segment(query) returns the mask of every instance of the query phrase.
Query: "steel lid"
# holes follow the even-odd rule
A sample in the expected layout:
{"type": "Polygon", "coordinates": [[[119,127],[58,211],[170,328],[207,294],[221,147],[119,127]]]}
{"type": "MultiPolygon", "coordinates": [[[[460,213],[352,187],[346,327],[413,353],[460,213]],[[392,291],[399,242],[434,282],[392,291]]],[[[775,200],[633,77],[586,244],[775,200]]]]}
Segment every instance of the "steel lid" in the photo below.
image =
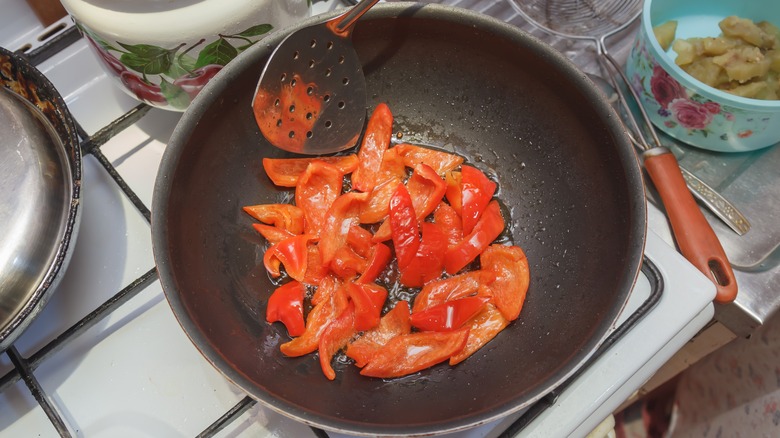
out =
{"type": "Polygon", "coordinates": [[[4,230],[0,235],[0,340],[7,344],[13,332],[18,332],[20,327],[29,323],[27,316],[36,313],[46,300],[41,299],[61,264],[62,243],[68,232],[68,219],[73,188],[71,169],[62,141],[52,125],[37,108],[25,99],[4,87],[0,87],[0,220],[4,230]]]}

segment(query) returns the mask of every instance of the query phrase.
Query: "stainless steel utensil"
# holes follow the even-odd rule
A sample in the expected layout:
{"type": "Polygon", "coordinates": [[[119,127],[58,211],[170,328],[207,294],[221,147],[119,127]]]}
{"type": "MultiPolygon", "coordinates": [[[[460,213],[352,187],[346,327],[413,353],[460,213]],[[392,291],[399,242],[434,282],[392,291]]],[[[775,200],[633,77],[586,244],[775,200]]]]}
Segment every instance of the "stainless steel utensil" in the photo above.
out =
{"type": "Polygon", "coordinates": [[[617,61],[609,53],[605,44],[606,39],[624,30],[640,16],[642,9],[643,0],[605,0],[594,2],[586,2],[579,0],[513,0],[512,4],[521,15],[532,24],[548,32],[566,38],[591,41],[595,43],[600,61],[626,110],[628,120],[643,151],[641,155],[644,166],[658,191],[667,213],[680,252],[716,285],[717,290],[716,301],[723,303],[734,301],[737,293],[737,283],[730,264],[717,236],[699,208],[687,187],[686,181],[672,152],[662,145],[637,96],[617,61]],[[636,101],[647,129],[653,139],[653,146],[647,142],[638,123],[629,109],[624,95],[616,77],[621,78],[636,101]]]}
{"type": "Polygon", "coordinates": [[[361,64],[351,42],[351,33],[354,23],[379,0],[362,0],[345,14],[321,23],[303,28],[291,34],[280,43],[269,58],[260,78],[252,104],[256,120],[264,137],[273,145],[291,152],[314,155],[337,152],[354,146],[362,130],[366,114],[366,86],[361,64]]]}

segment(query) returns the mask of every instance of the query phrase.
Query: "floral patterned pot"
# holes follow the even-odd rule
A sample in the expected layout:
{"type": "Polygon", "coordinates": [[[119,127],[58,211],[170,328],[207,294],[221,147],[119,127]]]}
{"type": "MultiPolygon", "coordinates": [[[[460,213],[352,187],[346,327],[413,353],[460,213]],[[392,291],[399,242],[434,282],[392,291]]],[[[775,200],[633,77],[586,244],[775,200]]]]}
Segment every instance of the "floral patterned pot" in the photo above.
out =
{"type": "Polygon", "coordinates": [[[708,86],[689,75],[674,63],[674,51],[664,52],[655,38],[652,30],[653,26],[672,20],[678,20],[677,38],[688,38],[694,36],[717,36],[720,30],[716,24],[727,15],[736,15],[757,20],[766,19],[760,7],[768,1],[743,2],[728,0],[691,0],[684,2],[673,0],[645,0],[641,26],[627,62],[626,71],[631,84],[654,125],[671,136],[685,143],[705,149],[722,152],[746,152],[770,146],[780,142],[780,101],[768,101],[738,97],[708,86]]]}
{"type": "Polygon", "coordinates": [[[207,82],[235,57],[275,29],[287,26],[309,16],[312,0],[62,0],[63,4],[105,69],[130,96],[156,107],[177,111],[184,111],[207,82]]]}

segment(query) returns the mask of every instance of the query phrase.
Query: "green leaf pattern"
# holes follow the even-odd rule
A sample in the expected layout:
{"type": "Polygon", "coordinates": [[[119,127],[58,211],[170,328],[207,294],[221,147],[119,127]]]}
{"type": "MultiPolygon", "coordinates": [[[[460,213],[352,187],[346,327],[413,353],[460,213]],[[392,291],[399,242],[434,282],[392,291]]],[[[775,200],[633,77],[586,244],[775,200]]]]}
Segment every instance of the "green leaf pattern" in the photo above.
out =
{"type": "MultiPolygon", "coordinates": [[[[211,65],[225,66],[242,52],[253,45],[274,29],[271,24],[257,24],[235,34],[218,34],[214,40],[202,47],[196,57],[190,53],[206,42],[202,40],[192,43],[184,43],[168,48],[147,44],[131,44],[118,41],[113,44],[99,36],[81,23],[76,23],[83,36],[91,40],[95,49],[99,51],[103,60],[115,61],[140,76],[143,81],[151,87],[158,87],[165,98],[167,105],[175,109],[184,110],[194,96],[175,84],[177,79],[197,77],[197,69],[211,65]]],[[[159,106],[165,106],[165,104],[154,103],[159,106]]]]}

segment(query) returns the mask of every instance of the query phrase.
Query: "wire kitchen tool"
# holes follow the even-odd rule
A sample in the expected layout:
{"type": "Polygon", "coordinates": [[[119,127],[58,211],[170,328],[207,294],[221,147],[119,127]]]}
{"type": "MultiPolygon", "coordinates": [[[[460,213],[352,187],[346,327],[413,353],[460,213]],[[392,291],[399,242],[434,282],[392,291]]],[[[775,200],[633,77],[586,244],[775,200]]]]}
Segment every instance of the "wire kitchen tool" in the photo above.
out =
{"type": "Polygon", "coordinates": [[[252,104],[256,120],[263,135],[274,146],[292,152],[310,155],[333,153],[355,146],[364,124],[366,113],[366,87],[362,66],[352,45],[351,34],[355,22],[379,0],[362,0],[346,13],[330,20],[300,28],[283,40],[270,56],[260,78],[252,104]]]}
{"type": "MultiPolygon", "coordinates": [[[[732,302],[736,297],[738,285],[730,264],[717,236],[699,208],[689,189],[701,197],[706,197],[696,191],[697,185],[688,184],[673,153],[662,145],[636,93],[630,85],[618,62],[609,53],[605,44],[606,39],[623,31],[641,15],[643,0],[511,0],[520,15],[532,24],[550,33],[566,38],[592,41],[596,45],[598,57],[625,109],[626,117],[635,135],[634,142],[642,151],[643,164],[658,191],[669,218],[674,236],[681,253],[716,285],[717,291],[715,301],[722,303],[732,302]],[[622,89],[618,83],[618,76],[633,95],[654,145],[649,144],[629,107],[622,89]]],[[[716,211],[718,206],[706,200],[706,204],[721,218],[729,218],[727,214],[716,211]]],[[[738,210],[720,196],[719,205],[728,205],[733,212],[738,210]]],[[[714,190],[710,189],[706,196],[713,196],[714,190]]],[[[742,227],[750,224],[743,218],[742,227]]]]}

